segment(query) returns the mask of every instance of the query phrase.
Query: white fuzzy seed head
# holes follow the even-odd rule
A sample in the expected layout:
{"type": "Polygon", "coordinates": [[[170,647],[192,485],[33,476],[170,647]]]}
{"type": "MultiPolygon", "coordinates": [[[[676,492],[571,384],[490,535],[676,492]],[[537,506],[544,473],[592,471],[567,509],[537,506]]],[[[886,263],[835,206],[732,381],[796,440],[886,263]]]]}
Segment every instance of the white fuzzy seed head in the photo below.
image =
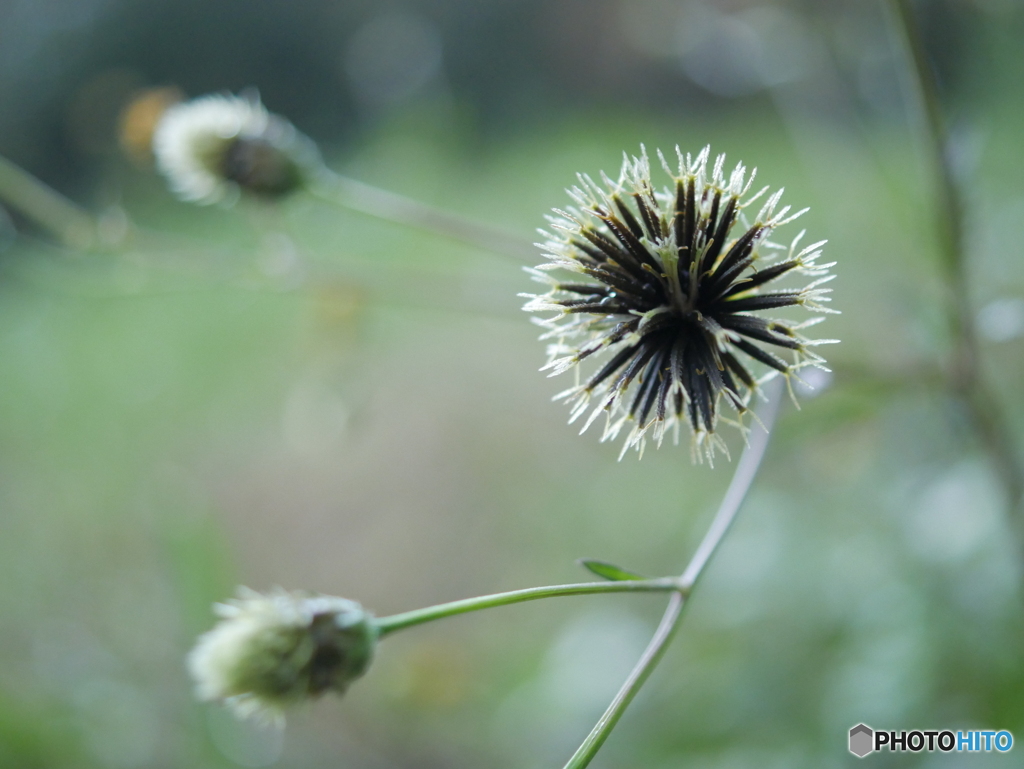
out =
{"type": "Polygon", "coordinates": [[[318,696],[330,690],[340,694],[369,667],[378,634],[371,618],[357,602],[342,598],[303,592],[290,592],[278,589],[266,595],[244,588],[239,588],[238,597],[214,607],[221,620],[213,629],[202,635],[188,657],[187,664],[196,685],[197,696],[204,701],[223,701],[241,717],[251,717],[264,722],[280,722],[287,707],[318,696]]]}
{"type": "Polygon", "coordinates": [[[257,97],[214,94],[175,104],[165,111],[155,129],[152,146],[157,166],[167,179],[172,191],[183,200],[204,204],[233,201],[242,190],[263,197],[280,197],[300,187],[320,164],[318,152],[311,140],[301,134],[286,120],[268,112],[257,97]]]}

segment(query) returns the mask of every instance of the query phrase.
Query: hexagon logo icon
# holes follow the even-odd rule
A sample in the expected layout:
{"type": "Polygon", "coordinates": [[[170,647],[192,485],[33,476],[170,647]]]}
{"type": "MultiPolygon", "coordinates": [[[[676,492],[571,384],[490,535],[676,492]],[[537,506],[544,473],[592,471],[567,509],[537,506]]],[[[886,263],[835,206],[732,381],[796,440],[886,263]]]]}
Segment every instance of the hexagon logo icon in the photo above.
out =
{"type": "Polygon", "coordinates": [[[849,730],[849,751],[857,757],[862,758],[873,752],[873,730],[862,722],[849,730]]]}

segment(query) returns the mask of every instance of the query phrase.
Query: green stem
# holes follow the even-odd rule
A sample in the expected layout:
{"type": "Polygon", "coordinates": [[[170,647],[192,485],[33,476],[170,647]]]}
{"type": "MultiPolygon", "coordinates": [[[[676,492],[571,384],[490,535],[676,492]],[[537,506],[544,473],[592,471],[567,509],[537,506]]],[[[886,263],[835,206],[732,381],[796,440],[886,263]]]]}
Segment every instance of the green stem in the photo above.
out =
{"type": "Polygon", "coordinates": [[[738,463],[733,478],[711,525],[679,580],[679,589],[672,596],[652,640],[613,700],[590,733],[563,769],[583,769],[589,765],[627,708],[664,654],[680,623],[685,602],[734,520],[754,480],[768,445],[771,429],[779,410],[783,388],[781,378],[769,384],[768,401],[759,416],[765,429],[754,431],[738,463]]]}
{"type": "Polygon", "coordinates": [[[375,622],[381,637],[395,631],[427,622],[473,611],[551,597],[594,594],[632,592],[677,592],[681,590],[680,581],[676,578],[662,578],[658,579],[606,582],[579,583],[531,588],[459,600],[376,619],[375,622]]]}
{"type": "Polygon", "coordinates": [[[920,97],[927,128],[925,137],[935,177],[937,194],[935,222],[949,305],[948,317],[953,338],[953,351],[947,375],[950,389],[963,404],[984,449],[988,454],[1004,488],[1011,509],[1019,508],[1024,497],[1024,472],[1013,437],[1007,427],[1008,421],[995,395],[982,376],[978,340],[969,299],[964,233],[964,202],[952,161],[951,146],[933,71],[913,13],[910,0],[893,0],[899,27],[909,53],[911,74],[920,97]]]}
{"type": "Polygon", "coordinates": [[[424,230],[492,252],[508,256],[519,262],[533,264],[536,260],[536,249],[529,240],[499,228],[479,223],[392,192],[387,191],[323,169],[309,186],[310,193],[323,200],[363,214],[416,229],[424,230]]]}
{"type": "Polygon", "coordinates": [[[580,746],[566,765],[564,769],[582,769],[588,766],[603,744],[623,714],[664,654],[679,625],[686,599],[679,591],[672,596],[655,633],[644,652],[613,700],[585,740],[580,746]]]}
{"type": "Polygon", "coordinates": [[[0,157],[0,198],[40,226],[57,236],[65,246],[83,250],[92,246],[96,240],[96,226],[91,216],[84,210],[6,158],[0,157]]]}

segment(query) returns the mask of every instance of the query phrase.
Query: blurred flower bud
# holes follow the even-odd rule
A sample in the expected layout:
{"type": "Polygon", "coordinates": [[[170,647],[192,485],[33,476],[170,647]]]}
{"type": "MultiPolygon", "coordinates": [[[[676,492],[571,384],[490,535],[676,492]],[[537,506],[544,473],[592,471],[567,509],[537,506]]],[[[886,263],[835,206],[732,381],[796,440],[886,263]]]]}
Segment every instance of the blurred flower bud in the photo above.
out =
{"type": "Polygon", "coordinates": [[[119,142],[122,149],[132,161],[141,166],[150,166],[153,160],[152,147],[153,135],[160,120],[168,108],[182,100],[184,96],[177,87],[159,87],[146,89],[136,93],[123,108],[119,117],[119,142]]]}
{"type": "Polygon", "coordinates": [[[319,153],[311,140],[300,133],[285,119],[269,113],[256,96],[209,95],[169,107],[162,115],[153,135],[153,149],[158,168],[165,175],[172,190],[183,200],[206,204],[232,200],[240,190],[262,197],[275,198],[288,194],[305,184],[320,167],[319,153]]]}
{"type": "Polygon", "coordinates": [[[311,593],[278,590],[266,595],[240,587],[238,597],[214,608],[222,619],[214,628],[201,636],[187,660],[200,699],[225,701],[239,716],[272,722],[282,721],[285,708],[332,690],[340,694],[369,667],[378,634],[371,617],[357,602],[341,598],[311,593]]]}

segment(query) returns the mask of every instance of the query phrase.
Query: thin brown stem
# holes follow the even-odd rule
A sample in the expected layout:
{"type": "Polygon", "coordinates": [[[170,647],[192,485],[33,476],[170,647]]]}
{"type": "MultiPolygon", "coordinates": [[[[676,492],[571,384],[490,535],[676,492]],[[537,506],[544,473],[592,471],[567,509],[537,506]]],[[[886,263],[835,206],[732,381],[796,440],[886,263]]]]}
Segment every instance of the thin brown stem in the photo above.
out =
{"type": "Polygon", "coordinates": [[[919,94],[926,125],[925,138],[935,177],[936,200],[935,221],[941,264],[947,288],[948,316],[952,338],[952,349],[947,372],[948,387],[962,404],[999,478],[1011,510],[1018,510],[1024,498],[1024,472],[1004,410],[983,375],[979,352],[979,344],[969,297],[964,230],[964,203],[960,185],[952,160],[952,148],[934,73],[909,0],[892,0],[901,34],[906,43],[914,84],[919,94]]]}

